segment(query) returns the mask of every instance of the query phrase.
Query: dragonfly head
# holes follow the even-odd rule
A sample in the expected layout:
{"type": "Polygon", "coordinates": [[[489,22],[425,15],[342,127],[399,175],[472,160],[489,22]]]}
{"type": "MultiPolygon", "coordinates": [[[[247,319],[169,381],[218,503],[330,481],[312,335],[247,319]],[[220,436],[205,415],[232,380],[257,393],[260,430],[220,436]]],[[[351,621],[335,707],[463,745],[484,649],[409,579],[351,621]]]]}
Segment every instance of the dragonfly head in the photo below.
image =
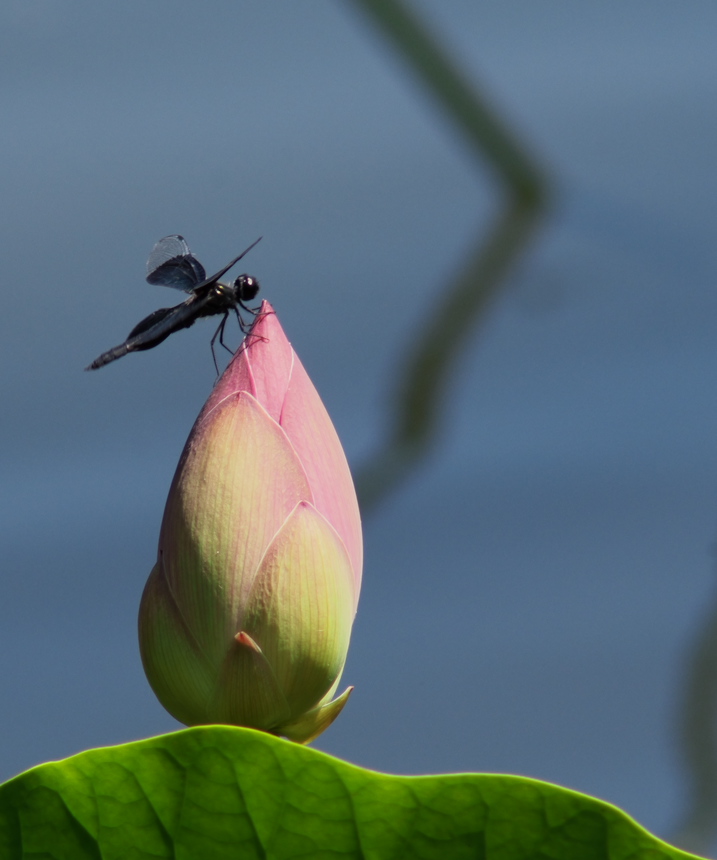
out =
{"type": "Polygon", "coordinates": [[[234,282],[234,288],[235,294],[240,301],[250,301],[255,298],[260,288],[259,282],[253,277],[242,273],[234,282]]]}

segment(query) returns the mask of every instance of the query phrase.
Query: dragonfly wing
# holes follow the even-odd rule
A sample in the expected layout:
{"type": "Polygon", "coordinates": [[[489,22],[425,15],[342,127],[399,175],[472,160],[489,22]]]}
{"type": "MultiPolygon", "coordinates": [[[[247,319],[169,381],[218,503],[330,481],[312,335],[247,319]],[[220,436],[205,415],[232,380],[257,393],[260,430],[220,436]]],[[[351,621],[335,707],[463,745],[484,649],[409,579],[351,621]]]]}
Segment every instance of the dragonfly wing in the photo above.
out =
{"type": "Polygon", "coordinates": [[[168,286],[190,292],[199,284],[203,283],[206,278],[205,269],[199,261],[191,252],[184,238],[179,235],[170,235],[157,242],[152,251],[148,260],[146,280],[151,284],[168,286]]]}
{"type": "Polygon", "coordinates": [[[228,264],[210,277],[203,280],[202,283],[197,284],[197,287],[201,287],[215,283],[220,278],[233,266],[249,252],[261,239],[260,237],[228,264]]]}

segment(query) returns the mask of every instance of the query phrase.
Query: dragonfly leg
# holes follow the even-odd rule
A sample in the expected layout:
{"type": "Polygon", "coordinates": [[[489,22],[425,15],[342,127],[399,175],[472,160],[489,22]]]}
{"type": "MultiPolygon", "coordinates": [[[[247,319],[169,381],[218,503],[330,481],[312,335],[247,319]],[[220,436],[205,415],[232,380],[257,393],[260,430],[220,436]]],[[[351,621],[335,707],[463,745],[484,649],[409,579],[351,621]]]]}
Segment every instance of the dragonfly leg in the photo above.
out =
{"type": "Polygon", "coordinates": [[[257,316],[260,312],[261,306],[256,308],[252,308],[248,306],[238,298],[238,303],[241,307],[244,310],[253,316],[257,316]]]}
{"type": "Polygon", "coordinates": [[[231,353],[232,352],[226,345],[223,339],[224,331],[228,315],[228,310],[224,315],[221,322],[218,327],[213,336],[210,343],[215,368],[218,376],[220,375],[214,346],[218,336],[220,344],[231,353]]]}
{"type": "Polygon", "coordinates": [[[239,301],[238,304],[245,310],[251,314],[253,318],[249,326],[247,327],[238,311],[236,307],[234,309],[238,319],[241,330],[246,336],[244,341],[241,347],[247,346],[251,343],[250,338],[257,338],[263,342],[267,342],[267,338],[253,333],[253,329],[260,317],[268,313],[274,313],[274,310],[261,313],[261,308],[252,309],[246,306],[243,302],[239,301]]]}
{"type": "Polygon", "coordinates": [[[237,318],[237,319],[241,332],[246,335],[251,328],[251,326],[247,327],[237,307],[234,307],[233,309],[237,318]]]}
{"type": "Polygon", "coordinates": [[[252,333],[252,330],[256,322],[256,316],[259,315],[259,309],[253,310],[244,306],[240,301],[241,307],[253,314],[255,318],[251,322],[248,327],[242,318],[237,308],[234,308],[238,321],[240,327],[245,336],[240,349],[243,349],[249,346],[253,342],[251,338],[257,338],[263,342],[267,342],[266,338],[252,333]]]}
{"type": "Polygon", "coordinates": [[[222,347],[223,347],[232,355],[234,355],[234,351],[224,342],[224,335],[225,325],[229,315],[229,312],[227,311],[224,316],[221,324],[219,330],[219,341],[222,347]]]}

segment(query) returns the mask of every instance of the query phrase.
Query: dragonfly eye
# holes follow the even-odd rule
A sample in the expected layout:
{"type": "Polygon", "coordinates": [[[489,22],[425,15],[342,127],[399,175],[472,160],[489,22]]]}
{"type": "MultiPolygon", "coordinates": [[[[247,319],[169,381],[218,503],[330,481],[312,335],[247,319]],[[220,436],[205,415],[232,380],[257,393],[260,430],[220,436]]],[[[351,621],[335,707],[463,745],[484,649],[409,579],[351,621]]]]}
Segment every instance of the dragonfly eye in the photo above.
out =
{"type": "Polygon", "coordinates": [[[234,287],[237,297],[242,301],[250,301],[256,296],[260,289],[259,282],[254,278],[248,275],[241,275],[234,281],[234,287]]]}

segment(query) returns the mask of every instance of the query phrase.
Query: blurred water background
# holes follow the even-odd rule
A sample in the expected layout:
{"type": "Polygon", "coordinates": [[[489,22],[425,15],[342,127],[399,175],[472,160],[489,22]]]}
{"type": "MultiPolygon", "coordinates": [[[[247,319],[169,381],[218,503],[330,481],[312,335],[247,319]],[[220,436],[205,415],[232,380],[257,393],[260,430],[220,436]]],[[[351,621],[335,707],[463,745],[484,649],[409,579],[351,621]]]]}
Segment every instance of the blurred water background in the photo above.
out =
{"type": "MultiPolygon", "coordinates": [[[[480,326],[453,379],[440,437],[432,454],[366,521],[364,588],[344,680],[357,688],[342,716],[315,746],[367,767],[398,773],[469,771],[513,772],[556,782],[615,802],[657,834],[670,835],[684,811],[688,795],[677,730],[689,656],[714,596],[713,546],[717,525],[717,292],[716,285],[717,6],[708,2],[585,0],[579,4],[414,0],[413,7],[549,175],[556,193],[549,215],[480,326]]],[[[327,405],[354,467],[369,461],[387,429],[397,373],[422,324],[437,317],[448,284],[501,203],[501,190],[355,5],[343,0],[285,3],[167,0],[98,4],[83,0],[5,0],[0,9],[0,235],[3,311],[0,315],[0,780],[42,761],[176,729],[143,677],[136,640],[136,607],[153,561],[166,492],[187,434],[214,381],[209,321],[91,375],[81,371],[100,352],[120,342],[144,315],[179,298],[144,282],[146,256],[157,238],[179,231],[210,271],[264,236],[241,266],[257,277],[327,405]]]]}

